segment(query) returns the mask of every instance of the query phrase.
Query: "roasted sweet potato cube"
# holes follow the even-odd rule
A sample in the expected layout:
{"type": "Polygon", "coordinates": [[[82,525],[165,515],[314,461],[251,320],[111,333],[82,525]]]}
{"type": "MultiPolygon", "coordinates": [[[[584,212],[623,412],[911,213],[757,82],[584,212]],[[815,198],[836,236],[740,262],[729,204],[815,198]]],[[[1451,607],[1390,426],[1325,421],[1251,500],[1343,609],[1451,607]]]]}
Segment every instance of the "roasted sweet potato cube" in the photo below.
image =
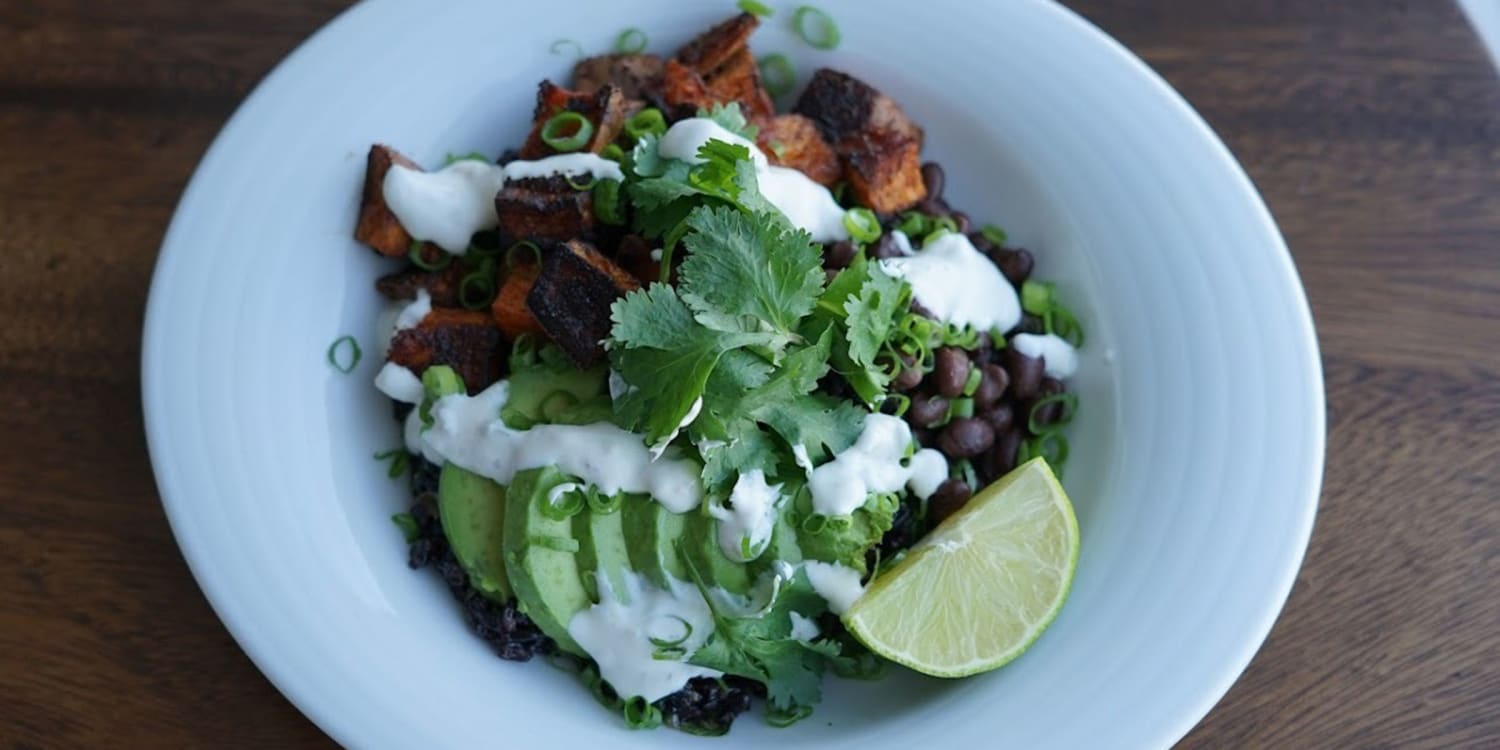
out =
{"type": "Polygon", "coordinates": [[[578,237],[592,231],[595,225],[592,191],[575,189],[564,177],[532,178],[508,181],[496,196],[495,203],[501,240],[506,243],[528,240],[541,244],[547,242],[559,242],[578,237]]]}
{"type": "Polygon", "coordinates": [[[640,286],[636,279],[586,242],[575,240],[545,251],[541,271],[527,297],[527,306],[543,329],[564,351],[575,364],[582,368],[590,367],[604,360],[603,340],[608,337],[611,328],[610,307],[615,300],[640,286]]]}
{"type": "Polygon", "coordinates": [[[386,175],[393,164],[419,170],[420,166],[390,147],[378,143],[370,147],[362,191],[361,206],[354,237],[383,255],[398,257],[407,253],[413,238],[401,225],[386,203],[383,193],[383,183],[386,175]]]}
{"type": "Polygon", "coordinates": [[[926,197],[927,191],[920,169],[920,143],[915,139],[895,133],[886,133],[850,136],[840,143],[838,150],[845,155],[845,178],[856,201],[880,214],[888,214],[908,209],[926,197]]]}
{"type": "Polygon", "coordinates": [[[705,79],[709,95],[718,103],[738,102],[747,119],[752,122],[761,123],[775,115],[775,108],[770,96],[763,86],[758,66],[750,50],[744,47],[705,79]]]}
{"type": "Polygon", "coordinates": [[[907,117],[898,104],[874,88],[854,77],[827,67],[816,72],[793,108],[794,112],[808,117],[816,123],[829,143],[837,144],[853,134],[893,133],[915,140],[920,150],[923,132],[907,117]]]}
{"type": "Polygon", "coordinates": [[[625,98],[619,89],[612,85],[605,85],[594,91],[587,92],[564,89],[545,79],[539,87],[532,128],[520,152],[521,159],[538,159],[558,153],[542,139],[541,134],[545,123],[555,115],[565,110],[580,113],[592,124],[594,130],[588,141],[579,151],[599,153],[618,136],[624,122],[625,98]]]}
{"type": "Polygon", "coordinates": [[[616,87],[627,100],[659,100],[661,96],[661,83],[664,62],[660,56],[649,54],[630,54],[618,53],[590,57],[578,61],[573,68],[572,89],[582,93],[593,93],[607,85],[616,87]]]}
{"type": "Polygon", "coordinates": [[[434,271],[426,271],[415,268],[383,276],[376,281],[376,288],[379,293],[392,300],[409,300],[415,298],[418,290],[422,289],[428,292],[434,305],[440,307],[459,307],[459,285],[467,270],[460,264],[455,262],[442,269],[434,271]]]}
{"type": "Polygon", "coordinates": [[[477,393],[500,379],[505,373],[506,344],[501,332],[488,312],[435,307],[417,326],[399,331],[392,340],[388,359],[419,374],[434,364],[451,366],[463,380],[469,393],[477,393]]]}
{"type": "Polygon", "coordinates": [[[760,132],[757,141],[772,163],[797,169],[824,186],[833,186],[842,176],[842,168],[836,153],[811,120],[801,115],[787,114],[774,117],[760,132]]]}
{"type": "Polygon", "coordinates": [[[734,55],[747,47],[749,38],[759,25],[759,19],[751,13],[741,13],[708,29],[678,50],[674,58],[701,75],[707,76],[722,66],[734,55]]]}
{"type": "Polygon", "coordinates": [[[709,109],[714,102],[703,79],[692,69],[674,60],[667,60],[664,66],[663,79],[663,102],[673,118],[691,117],[698,109],[709,109]]]}
{"type": "Polygon", "coordinates": [[[507,338],[514,339],[523,333],[545,333],[526,305],[526,300],[540,272],[540,264],[534,261],[529,261],[512,266],[505,278],[492,305],[492,314],[497,324],[507,338]]]}

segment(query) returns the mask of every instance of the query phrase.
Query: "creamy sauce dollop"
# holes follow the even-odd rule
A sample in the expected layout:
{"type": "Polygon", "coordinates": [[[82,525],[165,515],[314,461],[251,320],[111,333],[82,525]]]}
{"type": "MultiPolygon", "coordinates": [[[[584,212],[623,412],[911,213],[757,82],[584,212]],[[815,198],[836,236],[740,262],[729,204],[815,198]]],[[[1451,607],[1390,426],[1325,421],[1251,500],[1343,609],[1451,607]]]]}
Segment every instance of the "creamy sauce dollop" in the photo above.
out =
{"type": "Polygon", "coordinates": [[[600,602],[574,615],[567,624],[568,633],[598,664],[601,676],[623,697],[641,697],[650,702],[675,692],[695,677],[720,677],[722,672],[689,664],[684,659],[655,659],[657,648],[651,639],[671,642],[686,636],[678,645],[688,656],[703,645],[714,631],[712,612],[700,592],[690,584],[669,580],[670,590],[661,589],[634,572],[619,571],[624,582],[623,591],[613,591],[607,574],[597,573],[600,602]]]}
{"type": "MultiPolygon", "coordinates": [[[[1018,294],[995,264],[975,247],[966,235],[949,231],[934,239],[921,249],[905,256],[881,260],[882,269],[911,283],[914,298],[943,322],[971,326],[980,331],[997,329],[1003,333],[1015,327],[1023,317],[1018,294]]],[[[894,232],[898,247],[910,248],[909,239],[899,232],[894,232]]]]}
{"type": "Polygon", "coordinates": [[[782,486],[767,484],[763,470],[757,469],[739,475],[728,499],[729,508],[712,503],[708,509],[717,522],[719,543],[727,559],[739,562],[747,562],[759,556],[769,542],[776,522],[782,486]],[[747,546],[750,554],[744,554],[747,546]]]}
{"type": "Polygon", "coordinates": [[[813,469],[808,481],[814,511],[825,516],[847,516],[863,505],[872,493],[894,492],[906,486],[921,499],[930,496],[947,476],[947,461],[939,451],[925,448],[917,451],[907,461],[907,451],[912,443],[911,431],[905,421],[897,417],[876,413],[866,416],[862,433],[855,444],[826,463],[813,469]]]}
{"type": "Polygon", "coordinates": [[[1022,333],[1013,336],[1010,343],[1018,352],[1029,357],[1044,359],[1044,371],[1046,375],[1059,379],[1066,379],[1075,374],[1078,364],[1077,351],[1069,342],[1054,334],[1036,334],[1022,333]]]}

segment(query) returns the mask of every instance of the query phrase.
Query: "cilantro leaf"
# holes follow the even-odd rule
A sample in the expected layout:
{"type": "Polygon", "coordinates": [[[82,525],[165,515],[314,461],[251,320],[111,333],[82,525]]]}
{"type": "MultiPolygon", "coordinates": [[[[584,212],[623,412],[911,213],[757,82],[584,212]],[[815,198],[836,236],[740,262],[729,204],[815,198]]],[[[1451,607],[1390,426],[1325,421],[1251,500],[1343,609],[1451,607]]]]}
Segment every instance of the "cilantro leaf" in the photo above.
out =
{"type": "Polygon", "coordinates": [[[767,221],[764,214],[749,215],[726,208],[698,208],[688,217],[687,224],[692,231],[683,238],[691,253],[679,270],[685,300],[705,325],[720,331],[769,330],[777,335],[777,344],[783,346],[797,338],[796,327],[817,301],[824,280],[818,251],[804,231],[790,230],[781,222],[767,221]]]}
{"type": "Polygon", "coordinates": [[[851,296],[844,303],[850,357],[856,364],[866,368],[875,368],[875,358],[890,335],[900,314],[909,303],[909,287],[901,280],[887,274],[876,264],[869,264],[869,273],[857,296],[851,296]]]}
{"type": "Polygon", "coordinates": [[[696,114],[699,117],[707,117],[726,129],[751,141],[755,141],[759,133],[759,128],[749,123],[737,101],[726,103],[717,103],[708,109],[699,109],[696,114]]]}
{"type": "Polygon", "coordinates": [[[809,530],[807,526],[799,525],[797,529],[798,545],[806,558],[840,564],[865,573],[866,569],[865,555],[867,550],[879,541],[892,526],[894,515],[899,505],[899,499],[893,494],[874,494],[848,517],[826,518],[826,522],[809,530]]]}
{"type": "Polygon", "coordinates": [[[909,284],[886,273],[877,264],[870,262],[861,254],[831,281],[819,299],[811,322],[803,326],[803,334],[809,337],[831,326],[839,331],[831,356],[832,364],[868,405],[882,402],[891,374],[886,364],[875,361],[909,309],[911,296],[909,284]]]}

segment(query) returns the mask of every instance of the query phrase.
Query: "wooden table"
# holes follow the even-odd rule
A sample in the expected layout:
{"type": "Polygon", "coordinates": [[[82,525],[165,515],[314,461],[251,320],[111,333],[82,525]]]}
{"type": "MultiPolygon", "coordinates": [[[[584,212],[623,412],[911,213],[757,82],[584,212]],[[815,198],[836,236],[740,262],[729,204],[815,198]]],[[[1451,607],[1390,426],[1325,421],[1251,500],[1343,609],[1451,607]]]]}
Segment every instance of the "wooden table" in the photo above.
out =
{"type": "MultiPolygon", "coordinates": [[[[1331,407],[1325,494],[1307,561],[1279,623],[1246,674],[1182,746],[1193,748],[1500,747],[1500,83],[1458,10],[1442,0],[1315,2],[1298,0],[1079,0],[1071,4],[1143,56],[1199,109],[1244,163],[1281,224],[1307,286],[1322,343],[1331,407]]],[[[139,402],[139,334],[152,264],[179,192],[214,133],[261,75],[346,2],[0,0],[0,460],[0,747],[319,747],[330,743],[262,678],[217,621],[187,572],[167,527],[148,465],[139,402]]]]}

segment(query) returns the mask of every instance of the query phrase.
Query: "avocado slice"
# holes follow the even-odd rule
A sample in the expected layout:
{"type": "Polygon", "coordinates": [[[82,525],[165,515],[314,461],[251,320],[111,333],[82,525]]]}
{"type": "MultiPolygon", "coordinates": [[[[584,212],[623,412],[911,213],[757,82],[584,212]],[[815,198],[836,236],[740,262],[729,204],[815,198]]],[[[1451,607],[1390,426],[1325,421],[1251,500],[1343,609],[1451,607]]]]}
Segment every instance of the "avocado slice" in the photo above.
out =
{"type": "Polygon", "coordinates": [[[670,590],[669,578],[679,581],[690,580],[678,548],[679,543],[686,544],[685,535],[689,514],[676,514],[648,497],[637,501],[628,501],[622,510],[627,551],[631,567],[659,587],[670,590]]]}
{"type": "Polygon", "coordinates": [[[568,633],[567,624],[576,613],[590,606],[593,602],[583,586],[578,564],[579,543],[574,534],[573,519],[558,519],[548,514],[548,491],[568,479],[554,467],[517,472],[507,491],[503,544],[507,574],[521,610],[563,650],[582,656],[584,652],[568,633]]]}
{"type": "Polygon", "coordinates": [[[472,585],[488,598],[503,602],[512,596],[502,551],[506,505],[506,489],[487,477],[473,473],[451,463],[444,463],[438,485],[438,509],[442,528],[456,559],[467,574],[472,585]]]}
{"type": "Polygon", "coordinates": [[[701,510],[687,514],[689,517],[683,538],[684,549],[707,584],[720,587],[733,594],[744,595],[750,592],[752,581],[747,568],[744,564],[730,560],[723,552],[718,539],[717,521],[701,510]]]}
{"type": "Polygon", "coordinates": [[[630,602],[626,576],[634,570],[630,559],[624,530],[623,505],[639,504],[638,500],[627,497],[622,499],[622,508],[606,513],[589,510],[579,513],[574,522],[575,531],[580,530],[579,571],[584,586],[594,597],[594,601],[602,601],[604,593],[597,584],[601,573],[617,601],[626,604],[630,602]]]}

